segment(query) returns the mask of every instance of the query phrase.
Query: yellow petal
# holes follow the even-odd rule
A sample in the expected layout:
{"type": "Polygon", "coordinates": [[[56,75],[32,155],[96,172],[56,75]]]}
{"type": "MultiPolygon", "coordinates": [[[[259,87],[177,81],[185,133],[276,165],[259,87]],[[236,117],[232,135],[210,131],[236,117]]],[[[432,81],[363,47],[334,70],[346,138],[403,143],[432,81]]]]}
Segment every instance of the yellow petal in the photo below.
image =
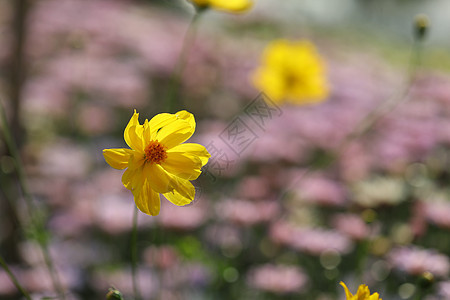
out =
{"type": "Polygon", "coordinates": [[[181,119],[177,119],[177,120],[161,128],[157,135],[157,140],[169,149],[182,143],[192,136],[195,130],[191,126],[188,121],[181,119]]]}
{"type": "Polygon", "coordinates": [[[150,128],[149,121],[146,119],[143,125],[143,133],[144,147],[152,140],[151,137],[151,132],[150,128]]]}
{"type": "Polygon", "coordinates": [[[195,119],[192,113],[185,111],[187,110],[181,110],[183,111],[179,111],[174,115],[178,118],[182,119],[186,121],[190,124],[192,129],[195,131],[196,125],[195,119]]]}
{"type": "Polygon", "coordinates": [[[273,41],[269,44],[264,51],[262,58],[262,64],[255,72],[253,78],[254,85],[268,95],[273,101],[278,102],[286,100],[292,103],[300,105],[310,103],[316,103],[324,100],[329,95],[329,89],[326,77],[326,69],[325,65],[313,44],[307,41],[290,41],[282,39],[273,41]]]}
{"type": "Polygon", "coordinates": [[[123,149],[104,149],[103,151],[103,155],[107,163],[112,167],[116,169],[123,169],[127,167],[130,159],[130,156],[132,152],[131,150],[122,148],[123,149]]]}
{"type": "Polygon", "coordinates": [[[248,0],[210,0],[210,5],[214,8],[220,10],[237,13],[246,11],[250,9],[253,5],[253,2],[248,0]]]}
{"type": "Polygon", "coordinates": [[[171,191],[175,187],[176,183],[175,178],[167,172],[158,164],[145,164],[143,170],[143,175],[146,179],[153,190],[158,193],[165,193],[171,191]]]}
{"type": "Polygon", "coordinates": [[[128,163],[128,169],[131,170],[135,170],[139,168],[143,167],[145,160],[145,155],[142,153],[138,151],[132,151],[133,153],[130,157],[130,159],[128,163]]]}
{"type": "Polygon", "coordinates": [[[151,135],[151,140],[156,140],[156,136],[157,134],[161,129],[163,127],[177,120],[177,118],[174,114],[164,113],[160,113],[152,118],[149,122],[149,127],[151,135]]]}
{"type": "Polygon", "coordinates": [[[190,155],[186,153],[174,152],[167,152],[167,158],[161,165],[166,171],[181,178],[189,180],[196,180],[201,173],[202,161],[198,157],[190,155]]]}
{"type": "Polygon", "coordinates": [[[130,190],[132,190],[132,179],[135,171],[132,171],[128,169],[123,173],[122,178],[122,182],[125,187],[130,190]]]}
{"type": "Polygon", "coordinates": [[[347,300],[351,300],[353,296],[350,292],[348,288],[345,284],[345,283],[341,281],[340,284],[344,288],[347,300]]]}
{"type": "Polygon", "coordinates": [[[136,110],[134,110],[134,113],[126,127],[124,131],[124,137],[125,141],[130,148],[134,148],[131,146],[130,131],[131,127],[134,126],[139,126],[139,120],[138,122],[139,113],[136,112],[136,110]]]}
{"type": "Polygon", "coordinates": [[[163,128],[175,123],[178,121],[186,121],[191,127],[194,133],[196,125],[194,116],[190,113],[184,110],[176,113],[177,114],[162,113],[155,116],[149,121],[149,126],[151,134],[151,140],[157,140],[161,141],[162,137],[158,134],[163,128]]]}
{"type": "Polygon", "coordinates": [[[160,210],[160,204],[161,206],[160,199],[160,195],[151,189],[149,189],[148,198],[148,206],[150,213],[150,215],[155,216],[156,216],[159,214],[160,210]]]}
{"type": "Polygon", "coordinates": [[[144,137],[143,136],[143,132],[144,130],[143,125],[138,125],[136,126],[132,126],[129,128],[128,135],[129,140],[128,144],[132,149],[140,152],[143,153],[145,145],[144,137]]]}
{"type": "Polygon", "coordinates": [[[370,292],[368,286],[363,284],[361,284],[358,288],[356,295],[356,299],[361,299],[365,300],[370,296],[370,292]]]}
{"type": "Polygon", "coordinates": [[[199,144],[193,143],[183,143],[172,148],[167,151],[168,154],[176,152],[180,153],[184,153],[197,157],[201,160],[203,166],[206,164],[211,156],[205,147],[199,144]]]}
{"type": "Polygon", "coordinates": [[[125,187],[130,190],[136,190],[140,188],[144,183],[145,179],[143,175],[142,174],[142,168],[133,170],[133,169],[128,168],[124,173],[122,176],[122,182],[125,187]]]}
{"type": "Polygon", "coordinates": [[[369,300],[381,300],[383,299],[379,298],[379,294],[377,293],[375,293],[369,297],[369,300]]]}
{"type": "Polygon", "coordinates": [[[182,179],[178,178],[177,180],[178,184],[176,188],[172,191],[167,193],[163,193],[163,196],[169,201],[178,206],[183,206],[188,204],[192,202],[195,198],[195,187],[187,180],[182,179]]]}
{"type": "Polygon", "coordinates": [[[135,195],[134,199],[137,206],[139,210],[148,215],[155,216],[159,214],[160,210],[160,198],[159,194],[152,190],[148,182],[145,182],[141,189],[137,190],[132,193],[135,195]]]}
{"type": "Polygon", "coordinates": [[[149,194],[149,190],[151,190],[148,185],[143,187],[139,189],[133,190],[134,200],[136,205],[140,211],[146,214],[151,215],[151,213],[149,207],[149,200],[148,202],[149,194]]]}

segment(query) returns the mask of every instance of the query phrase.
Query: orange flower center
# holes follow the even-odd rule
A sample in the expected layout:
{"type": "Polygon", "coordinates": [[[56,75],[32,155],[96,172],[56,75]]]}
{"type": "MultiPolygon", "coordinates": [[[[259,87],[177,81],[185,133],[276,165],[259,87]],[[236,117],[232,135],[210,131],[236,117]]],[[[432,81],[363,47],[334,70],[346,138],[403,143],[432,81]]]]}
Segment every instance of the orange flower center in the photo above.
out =
{"type": "Polygon", "coordinates": [[[146,147],[144,150],[145,154],[145,162],[154,163],[160,164],[162,162],[167,158],[166,147],[157,141],[151,141],[146,147]]]}

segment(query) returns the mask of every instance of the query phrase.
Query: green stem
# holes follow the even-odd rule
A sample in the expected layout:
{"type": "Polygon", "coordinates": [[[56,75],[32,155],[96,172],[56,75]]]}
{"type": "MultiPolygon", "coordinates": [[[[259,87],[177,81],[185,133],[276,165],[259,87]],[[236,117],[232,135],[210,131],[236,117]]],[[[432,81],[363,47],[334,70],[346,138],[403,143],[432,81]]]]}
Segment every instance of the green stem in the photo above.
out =
{"type": "Polygon", "coordinates": [[[0,265],[4,268],[11,280],[19,291],[20,291],[27,300],[31,300],[31,298],[29,294],[21,285],[6,263],[1,255],[0,256],[0,265]]]}
{"type": "Polygon", "coordinates": [[[365,281],[363,280],[364,270],[366,270],[366,266],[368,250],[368,242],[369,241],[365,240],[358,245],[357,246],[357,251],[356,255],[357,263],[356,275],[360,282],[361,282],[365,281]]]}
{"type": "Polygon", "coordinates": [[[131,248],[132,270],[132,281],[135,298],[136,300],[140,300],[141,299],[141,295],[138,283],[137,276],[138,276],[137,271],[137,228],[138,212],[138,208],[135,206],[133,217],[132,233],[131,244],[131,248]]]}
{"type": "Polygon", "coordinates": [[[16,169],[20,188],[21,188],[26,205],[26,210],[30,220],[31,225],[39,234],[39,232],[43,234],[44,238],[38,237],[37,241],[42,251],[45,262],[49,271],[54,288],[63,300],[65,299],[64,290],[58,276],[49,252],[46,235],[46,231],[41,220],[37,220],[35,213],[37,210],[28,187],[24,169],[17,146],[12,137],[11,131],[8,124],[5,111],[1,103],[0,104],[1,125],[4,139],[9,150],[16,163],[16,169]]]}
{"type": "Polygon", "coordinates": [[[203,11],[200,10],[195,13],[190,23],[187,31],[184,37],[183,42],[182,48],[170,80],[166,101],[165,101],[167,112],[173,112],[179,106],[178,95],[178,91],[180,86],[183,73],[187,60],[188,55],[193,44],[194,43],[197,30],[198,21],[203,11]]]}
{"type": "MultiPolygon", "coordinates": [[[[348,135],[337,147],[332,156],[327,161],[323,168],[329,167],[350,144],[353,141],[365,133],[381,118],[392,111],[407,100],[407,95],[408,95],[416,74],[416,70],[421,65],[422,42],[418,40],[415,40],[412,49],[409,65],[407,69],[407,74],[405,84],[401,91],[395,96],[388,99],[383,102],[365,117],[360,123],[355,126],[355,130],[348,135]]],[[[309,166],[305,171],[293,184],[296,184],[309,174],[313,172],[315,169],[309,166]]],[[[288,189],[281,192],[280,198],[281,200],[288,195],[288,189]]]]}
{"type": "Polygon", "coordinates": [[[344,140],[341,143],[338,147],[337,154],[339,154],[353,141],[365,133],[381,118],[392,111],[397,107],[408,99],[407,97],[416,75],[416,70],[420,64],[421,60],[422,44],[420,41],[415,41],[413,47],[407,71],[407,77],[403,89],[395,96],[390,98],[383,102],[365,117],[360,123],[356,125],[355,130],[344,140]]]}
{"type": "Polygon", "coordinates": [[[417,292],[415,295],[414,300],[422,300],[422,296],[420,292],[417,292]]]}

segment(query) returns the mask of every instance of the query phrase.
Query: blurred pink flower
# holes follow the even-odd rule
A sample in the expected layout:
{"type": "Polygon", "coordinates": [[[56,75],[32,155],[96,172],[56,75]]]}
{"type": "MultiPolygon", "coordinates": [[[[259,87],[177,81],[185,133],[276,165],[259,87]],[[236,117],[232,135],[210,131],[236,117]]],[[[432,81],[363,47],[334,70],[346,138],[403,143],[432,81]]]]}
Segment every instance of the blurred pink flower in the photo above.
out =
{"type": "MultiPolygon", "coordinates": [[[[295,133],[296,116],[292,110],[286,110],[281,107],[282,115],[266,121],[265,127],[261,133],[257,132],[258,138],[249,146],[247,156],[249,160],[258,162],[259,161],[266,163],[271,162],[285,161],[290,162],[298,162],[305,158],[305,142],[302,136],[295,133]]],[[[245,121],[253,124],[249,118],[246,118],[245,121]]]]}
{"type": "Polygon", "coordinates": [[[441,298],[438,299],[450,299],[450,281],[447,280],[447,281],[440,282],[438,285],[438,293],[441,298]]]}
{"type": "Polygon", "coordinates": [[[51,143],[45,143],[39,153],[39,171],[41,175],[50,176],[57,178],[78,179],[87,176],[92,161],[92,157],[86,148],[85,148],[80,145],[68,140],[61,139],[51,143]]]}
{"type": "MultiPolygon", "coordinates": [[[[18,291],[17,290],[10,278],[7,272],[2,269],[0,271],[0,296],[12,295],[16,293],[18,291]]],[[[17,276],[17,270],[11,266],[9,266],[13,273],[17,276]]]]}
{"type": "Polygon", "coordinates": [[[69,85],[49,76],[41,76],[37,78],[30,78],[26,83],[23,89],[24,112],[31,115],[38,115],[43,114],[55,117],[65,117],[70,110],[71,100],[67,93],[70,87],[69,85]]]}
{"type": "Polygon", "coordinates": [[[427,227],[426,216],[427,212],[426,205],[423,201],[417,201],[413,204],[412,208],[412,212],[409,224],[412,232],[417,238],[426,234],[427,227]]]}
{"type": "Polygon", "coordinates": [[[353,182],[364,179],[370,173],[372,166],[372,157],[369,152],[365,148],[364,141],[352,141],[342,152],[342,153],[338,159],[339,167],[342,173],[342,176],[345,181],[353,182]]]}
{"type": "MultiPolygon", "coordinates": [[[[132,230],[132,224],[131,220],[133,215],[134,205],[133,197],[129,195],[125,190],[120,193],[108,192],[97,194],[91,201],[91,205],[87,208],[92,216],[93,223],[99,228],[110,234],[119,234],[132,230]]],[[[151,218],[144,218],[142,217],[138,219],[138,227],[149,227],[155,220],[151,218]]]]}
{"type": "Polygon", "coordinates": [[[269,183],[264,177],[258,176],[249,176],[241,179],[237,189],[238,196],[244,199],[254,199],[256,200],[265,198],[270,195],[270,187],[269,183]]]}
{"type": "Polygon", "coordinates": [[[178,254],[176,250],[173,246],[167,245],[163,245],[161,246],[151,246],[145,249],[143,255],[145,263],[152,267],[155,266],[160,269],[167,269],[175,265],[178,261],[178,254]]]}
{"type": "Polygon", "coordinates": [[[436,225],[440,227],[446,228],[450,228],[450,202],[448,201],[437,201],[433,202],[426,202],[424,203],[425,209],[425,215],[428,220],[436,225]]]}
{"type": "Polygon", "coordinates": [[[70,87],[72,91],[90,93],[109,102],[113,105],[124,107],[138,107],[143,105],[146,99],[148,88],[148,83],[145,77],[133,64],[126,63],[119,60],[95,57],[76,55],[68,55],[55,58],[47,64],[47,74],[64,85],[70,87]]]}
{"type": "Polygon", "coordinates": [[[309,203],[327,206],[342,206],[346,201],[346,194],[345,190],[342,185],[337,182],[327,178],[320,176],[307,176],[299,181],[295,190],[295,195],[301,200],[309,203]]]}
{"type": "Polygon", "coordinates": [[[221,247],[223,249],[234,249],[241,250],[243,243],[242,231],[238,227],[225,224],[215,224],[208,226],[206,233],[206,237],[208,241],[214,245],[221,247]]]}
{"type": "Polygon", "coordinates": [[[212,275],[209,269],[203,264],[199,263],[189,262],[190,263],[176,264],[171,268],[165,271],[161,280],[163,286],[169,290],[173,290],[177,288],[189,287],[189,289],[200,287],[207,285],[212,280],[212,275]]]}
{"type": "Polygon", "coordinates": [[[35,170],[39,173],[29,180],[30,189],[32,190],[34,195],[41,196],[45,198],[48,205],[61,207],[62,206],[66,206],[68,201],[72,199],[73,183],[72,179],[71,179],[66,176],[43,176],[42,171],[40,165],[39,170],[35,170]],[[48,187],[50,184],[52,187],[50,190],[48,187]]]}
{"type": "Polygon", "coordinates": [[[76,209],[73,208],[64,212],[56,213],[52,216],[49,222],[49,228],[55,233],[62,237],[69,237],[73,238],[76,237],[80,237],[84,234],[84,230],[86,230],[92,222],[89,216],[83,216],[77,213],[76,209]]]}
{"type": "Polygon", "coordinates": [[[352,214],[346,213],[348,214],[338,214],[333,217],[331,222],[334,228],[335,228],[340,232],[350,237],[355,240],[363,240],[369,238],[369,229],[366,223],[362,219],[359,215],[352,214]]]}
{"type": "Polygon", "coordinates": [[[437,120],[438,124],[437,126],[439,129],[438,133],[439,137],[439,141],[443,144],[447,144],[446,145],[450,144],[450,130],[447,129],[450,128],[450,120],[447,118],[449,117],[443,117],[437,120]]]}
{"type": "Polygon", "coordinates": [[[353,244],[351,240],[344,235],[336,231],[316,228],[297,227],[291,224],[284,222],[278,222],[273,224],[270,230],[270,236],[273,241],[282,244],[287,245],[299,251],[308,253],[312,255],[319,255],[326,251],[333,250],[341,254],[345,254],[349,252],[353,249],[353,244]]]}
{"type": "Polygon", "coordinates": [[[247,281],[250,286],[257,289],[278,294],[292,293],[301,292],[307,282],[308,278],[306,274],[304,274],[302,270],[297,267],[289,266],[267,264],[252,268],[247,276],[247,281]]]}
{"type": "Polygon", "coordinates": [[[205,146],[208,151],[211,155],[207,165],[205,166],[206,176],[210,182],[214,182],[222,177],[230,177],[235,175],[242,169],[247,151],[244,151],[243,155],[239,156],[218,136],[226,129],[227,124],[223,122],[204,122],[199,124],[201,134],[193,139],[193,142],[199,143],[205,146]]]}
{"type": "Polygon", "coordinates": [[[161,211],[160,216],[157,220],[161,225],[162,227],[174,229],[182,231],[187,231],[192,230],[202,225],[208,219],[207,212],[207,205],[205,200],[200,198],[200,199],[188,205],[183,207],[179,207],[165,201],[161,205],[165,207],[161,211]]]}
{"type": "Polygon", "coordinates": [[[409,161],[418,159],[428,154],[438,141],[438,129],[434,111],[428,112],[426,107],[418,107],[418,111],[426,112],[424,116],[416,115],[412,115],[407,111],[413,109],[414,103],[408,102],[408,109],[404,109],[396,111],[395,115],[386,117],[379,122],[377,128],[379,135],[372,140],[372,144],[374,159],[385,168],[395,170],[400,166],[403,168],[409,161]]]}
{"type": "Polygon", "coordinates": [[[299,160],[304,156],[302,152],[302,148],[304,143],[301,139],[293,137],[288,138],[275,132],[273,133],[267,133],[255,140],[248,149],[249,156],[248,159],[254,161],[269,162],[286,161],[291,162],[295,162],[299,160]]]}
{"type": "Polygon", "coordinates": [[[249,226],[259,223],[269,221],[274,218],[279,214],[279,206],[277,202],[269,201],[260,201],[254,202],[242,200],[229,199],[220,202],[216,204],[216,214],[219,218],[227,220],[240,225],[249,226]]]}
{"type": "Polygon", "coordinates": [[[450,265],[449,258],[446,256],[438,253],[437,251],[429,249],[423,249],[416,247],[400,247],[392,250],[389,254],[389,260],[395,268],[410,274],[413,275],[420,275],[425,272],[430,272],[435,276],[444,277],[448,276],[450,269],[450,265]]]}
{"type": "Polygon", "coordinates": [[[436,74],[428,73],[429,74],[424,74],[420,77],[416,79],[415,83],[412,88],[413,95],[423,101],[429,102],[429,100],[435,100],[443,104],[446,108],[450,102],[450,77],[446,74],[442,74],[434,73],[436,74]]]}
{"type": "Polygon", "coordinates": [[[134,208],[133,198],[124,195],[104,194],[106,195],[101,195],[95,200],[95,204],[92,208],[94,214],[93,218],[96,225],[103,230],[111,234],[117,234],[131,231],[132,225],[130,221],[132,217],[134,208]]]}

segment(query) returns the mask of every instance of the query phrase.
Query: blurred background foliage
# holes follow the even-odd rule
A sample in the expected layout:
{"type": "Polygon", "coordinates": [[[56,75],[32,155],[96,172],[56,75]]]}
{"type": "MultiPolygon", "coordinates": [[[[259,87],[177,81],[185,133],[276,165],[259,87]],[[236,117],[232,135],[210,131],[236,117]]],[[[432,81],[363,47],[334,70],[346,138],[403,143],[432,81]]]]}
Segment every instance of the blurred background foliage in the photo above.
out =
{"type": "MultiPolygon", "coordinates": [[[[450,2],[443,0],[336,0],[256,0],[253,10],[239,16],[209,10],[202,16],[181,82],[179,108],[192,112],[198,121],[194,141],[217,148],[204,175],[194,183],[198,186],[197,201],[186,207],[176,207],[164,202],[159,217],[139,216],[139,282],[145,299],[344,299],[339,281],[344,281],[353,292],[363,282],[386,299],[450,299],[450,198],[448,184],[450,177],[450,64],[448,30],[450,23],[450,2]],[[280,105],[261,128],[244,111],[259,94],[250,79],[267,44],[276,39],[308,40],[314,43],[326,64],[331,95],[322,103],[304,106],[280,105]],[[219,138],[236,117],[251,127],[256,138],[239,156],[219,138]],[[422,46],[421,65],[410,75],[411,54],[414,50],[413,19],[419,13],[427,14],[431,24],[422,46]],[[360,122],[382,102],[397,97],[400,105],[376,121],[369,131],[348,141],[360,122]],[[405,82],[412,75],[412,85],[405,82]]],[[[121,185],[121,172],[108,168],[100,151],[105,148],[124,147],[123,130],[134,108],[147,118],[164,111],[170,78],[181,49],[183,38],[195,9],[187,1],[63,0],[0,0],[0,94],[23,159],[29,185],[50,235],[50,250],[70,299],[102,299],[112,285],[124,294],[125,299],[133,299],[129,245],[134,205],[132,195],[121,185]]],[[[0,252],[23,285],[36,299],[55,296],[50,279],[35,242],[36,232],[31,231],[17,183],[15,163],[2,138],[0,146],[0,252]]],[[[22,299],[2,268],[0,272],[0,299],[22,299]]]]}

